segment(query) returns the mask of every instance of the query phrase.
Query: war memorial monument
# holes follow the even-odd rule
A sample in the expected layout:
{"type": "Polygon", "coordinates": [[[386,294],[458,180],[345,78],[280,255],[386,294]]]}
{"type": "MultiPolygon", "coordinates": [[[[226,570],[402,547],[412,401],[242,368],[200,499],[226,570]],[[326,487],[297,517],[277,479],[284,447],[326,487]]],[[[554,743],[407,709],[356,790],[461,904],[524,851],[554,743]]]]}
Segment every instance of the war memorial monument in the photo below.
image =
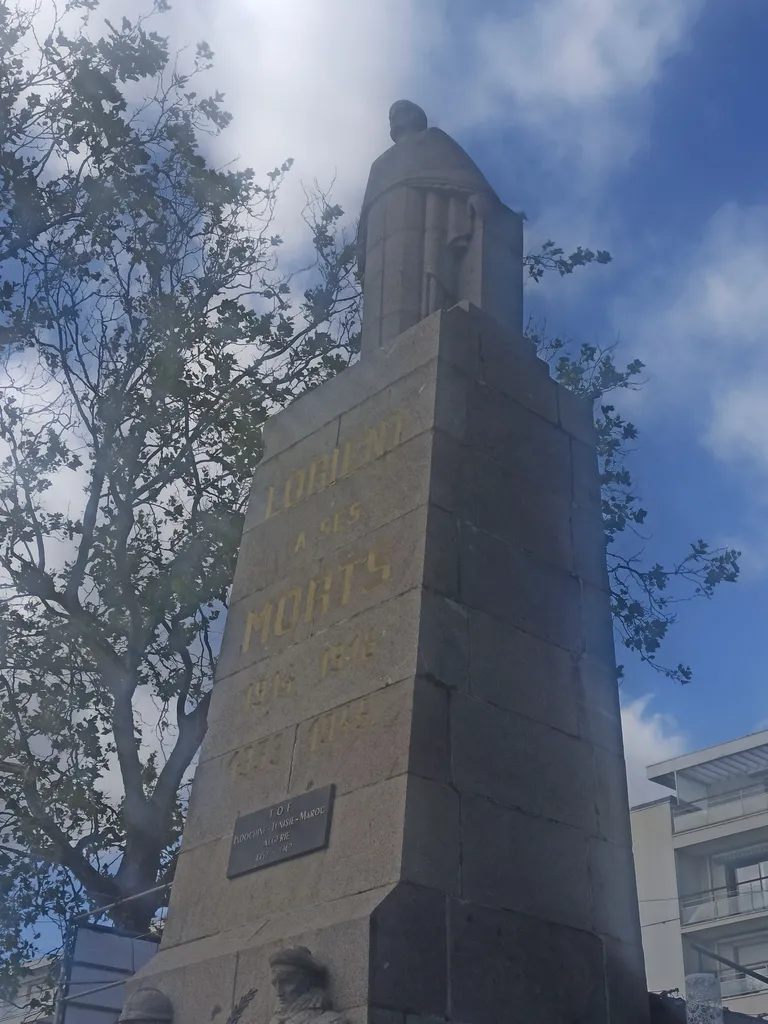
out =
{"type": "Polygon", "coordinates": [[[178,1024],[443,1024],[644,1024],[648,1012],[634,876],[594,430],[590,405],[554,382],[522,331],[522,217],[504,205],[464,150],[412,104],[401,100],[390,111],[393,144],[372,166],[359,226],[359,264],[365,278],[361,360],[268,421],[244,530],[206,735],[195,780],[160,952],[131,983],[124,1019],[151,1019],[130,1007],[159,1005],[178,1024]]]}

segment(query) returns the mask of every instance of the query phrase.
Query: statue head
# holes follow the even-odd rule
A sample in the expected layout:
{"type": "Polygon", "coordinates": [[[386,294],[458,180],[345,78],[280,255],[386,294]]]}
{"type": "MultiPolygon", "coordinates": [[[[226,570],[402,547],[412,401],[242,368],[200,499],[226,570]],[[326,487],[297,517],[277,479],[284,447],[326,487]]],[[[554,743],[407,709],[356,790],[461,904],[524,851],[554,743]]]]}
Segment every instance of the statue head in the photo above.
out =
{"type": "Polygon", "coordinates": [[[280,950],[272,955],[269,960],[272,976],[272,981],[277,997],[278,1010],[287,1011],[300,998],[313,989],[323,990],[327,983],[327,969],[315,959],[306,947],[300,946],[292,948],[280,950]]]}
{"type": "Polygon", "coordinates": [[[136,1024],[167,1024],[173,1020],[173,1007],[169,998],[160,990],[153,988],[140,988],[129,996],[124,1005],[117,1024],[127,1024],[132,1021],[136,1024]]]}
{"type": "Polygon", "coordinates": [[[425,131],[428,126],[426,114],[419,106],[409,100],[398,100],[391,107],[389,112],[390,128],[390,138],[396,143],[409,136],[425,131]]]}

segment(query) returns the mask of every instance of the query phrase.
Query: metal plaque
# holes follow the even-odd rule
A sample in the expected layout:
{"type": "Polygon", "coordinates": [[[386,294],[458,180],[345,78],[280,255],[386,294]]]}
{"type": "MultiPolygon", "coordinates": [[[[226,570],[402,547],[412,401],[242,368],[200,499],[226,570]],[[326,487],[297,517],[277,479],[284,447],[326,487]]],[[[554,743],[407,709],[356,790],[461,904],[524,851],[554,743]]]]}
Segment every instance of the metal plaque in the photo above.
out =
{"type": "Polygon", "coordinates": [[[235,824],[227,874],[228,879],[252,871],[326,847],[329,839],[334,789],[333,784],[285,800],[279,803],[238,818],[235,824]]]}

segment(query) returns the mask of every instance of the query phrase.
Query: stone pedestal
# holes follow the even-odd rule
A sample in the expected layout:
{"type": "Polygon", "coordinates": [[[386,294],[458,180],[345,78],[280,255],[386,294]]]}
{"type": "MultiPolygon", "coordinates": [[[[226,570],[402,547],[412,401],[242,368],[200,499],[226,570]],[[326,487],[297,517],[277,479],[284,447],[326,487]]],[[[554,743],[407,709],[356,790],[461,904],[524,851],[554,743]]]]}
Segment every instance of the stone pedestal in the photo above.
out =
{"type": "Polygon", "coordinates": [[[242,1022],[267,1022],[273,1010],[267,957],[279,947],[305,945],[329,968],[332,1003],[350,1024],[569,1022],[640,1024],[647,1016],[593,428],[588,406],[552,381],[528,342],[469,307],[437,312],[269,421],[265,430],[265,456],[254,481],[206,736],[194,785],[161,951],[133,984],[154,985],[173,999],[177,1024],[224,1023],[234,1003],[253,987],[259,989],[242,1022]],[[327,848],[229,879],[227,867],[237,817],[331,783],[336,791],[327,848]]]}

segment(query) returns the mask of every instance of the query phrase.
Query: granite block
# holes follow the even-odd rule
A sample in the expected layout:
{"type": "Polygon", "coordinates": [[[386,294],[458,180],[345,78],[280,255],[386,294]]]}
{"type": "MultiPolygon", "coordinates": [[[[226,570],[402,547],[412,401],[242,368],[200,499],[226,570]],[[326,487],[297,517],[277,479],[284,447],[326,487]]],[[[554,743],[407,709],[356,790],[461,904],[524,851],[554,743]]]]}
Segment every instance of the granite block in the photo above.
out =
{"type": "Polygon", "coordinates": [[[236,818],[278,801],[287,793],[290,776],[296,729],[290,728],[276,734],[260,738],[198,765],[194,777],[182,843],[183,852],[225,836],[231,836],[236,818]]]}
{"type": "Polygon", "coordinates": [[[476,382],[469,391],[467,443],[480,453],[493,458],[525,483],[535,483],[541,488],[567,494],[571,494],[571,468],[570,437],[561,429],[488,385],[476,382]]]}
{"type": "Polygon", "coordinates": [[[446,897],[438,891],[401,883],[378,907],[372,917],[369,1000],[375,1005],[404,1013],[441,1016],[445,1015],[447,1000],[447,962],[446,897]]]}
{"type": "Polygon", "coordinates": [[[573,654],[474,609],[470,615],[470,691],[478,698],[573,735],[579,735],[578,700],[579,693],[573,654]]]}
{"type": "Polygon", "coordinates": [[[297,504],[281,509],[267,520],[244,533],[231,598],[232,604],[248,595],[256,594],[291,573],[309,569],[318,560],[380,528],[429,500],[430,465],[432,457],[430,434],[422,433],[385,452],[359,470],[297,504]]]}
{"type": "Polygon", "coordinates": [[[412,680],[406,680],[339,706],[331,706],[321,714],[302,723],[297,730],[288,795],[298,794],[333,783],[336,787],[337,796],[406,773],[408,766],[411,731],[412,680]]]}
{"type": "Polygon", "coordinates": [[[592,922],[586,836],[581,830],[542,818],[537,818],[478,797],[461,795],[462,830],[462,897],[479,903],[522,912],[538,918],[589,930],[592,922]]]}
{"type": "Polygon", "coordinates": [[[460,532],[461,548],[460,559],[461,601],[474,609],[480,610],[539,638],[574,652],[582,649],[581,593],[578,580],[567,573],[482,531],[463,526],[460,532]]]}
{"type": "Polygon", "coordinates": [[[565,490],[554,491],[536,481],[523,479],[506,469],[495,460],[481,454],[474,454],[472,459],[475,508],[475,524],[484,531],[512,545],[532,554],[570,573],[574,568],[574,547],[572,543],[571,504],[570,496],[565,490]]]}
{"type": "Polygon", "coordinates": [[[427,505],[402,516],[360,539],[316,561],[312,567],[289,575],[253,598],[245,597],[229,608],[217,674],[218,680],[283,651],[334,624],[352,619],[356,615],[421,584],[423,573],[423,556],[426,531],[427,505]]]}
{"type": "Polygon", "coordinates": [[[626,774],[626,763],[622,755],[599,747],[592,748],[595,778],[597,821],[597,835],[611,842],[630,848],[632,843],[631,837],[626,774]]]}
{"type": "Polygon", "coordinates": [[[461,792],[483,796],[498,803],[582,829],[587,834],[596,834],[595,793],[591,747],[579,739],[531,719],[525,718],[475,698],[454,692],[451,702],[452,779],[461,792]]]}
{"type": "Polygon", "coordinates": [[[201,761],[319,715],[323,711],[413,676],[417,669],[421,598],[419,588],[414,589],[317,633],[305,641],[217,682],[212,696],[207,732],[201,752],[201,761]]]}
{"type": "Polygon", "coordinates": [[[421,603],[419,627],[417,670],[421,676],[450,688],[467,691],[469,686],[470,642],[470,614],[465,606],[424,587],[421,593],[421,603]]]}
{"type": "Polygon", "coordinates": [[[197,846],[180,854],[174,884],[174,901],[168,916],[163,944],[168,947],[287,913],[292,909],[319,904],[394,884],[400,876],[402,845],[402,824],[405,812],[406,778],[400,777],[340,796],[335,800],[328,848],[231,879],[225,878],[232,836],[197,846]]]}
{"type": "Polygon", "coordinates": [[[417,677],[413,687],[413,702],[411,722],[411,741],[409,767],[411,773],[443,783],[450,782],[450,749],[449,708],[450,692],[447,688],[428,679],[417,677]]]}
{"type": "Polygon", "coordinates": [[[577,394],[565,386],[558,386],[557,391],[558,409],[560,426],[573,437],[590,446],[595,447],[598,442],[598,437],[594,422],[593,402],[581,395],[577,394]]]}
{"type": "Polygon", "coordinates": [[[589,933],[541,921],[519,913],[490,908],[452,899],[450,906],[451,1020],[483,1024],[498,1024],[508,1016],[532,1024],[553,1024],[566,1021],[587,1024],[604,1024],[608,1021],[601,941],[589,933]]]}
{"type": "Polygon", "coordinates": [[[458,792],[447,786],[412,774],[408,780],[406,800],[406,813],[403,831],[403,848],[402,879],[407,882],[455,895],[460,893],[460,813],[458,792]]]}
{"type": "Polygon", "coordinates": [[[424,560],[423,585],[428,588],[449,599],[456,601],[460,600],[460,561],[462,524],[453,515],[434,505],[430,505],[428,514],[424,560]]]}
{"type": "Polygon", "coordinates": [[[596,932],[602,936],[623,939],[628,935],[637,934],[639,927],[639,915],[634,864],[631,847],[621,846],[606,840],[592,837],[588,842],[594,925],[596,932]]]}

